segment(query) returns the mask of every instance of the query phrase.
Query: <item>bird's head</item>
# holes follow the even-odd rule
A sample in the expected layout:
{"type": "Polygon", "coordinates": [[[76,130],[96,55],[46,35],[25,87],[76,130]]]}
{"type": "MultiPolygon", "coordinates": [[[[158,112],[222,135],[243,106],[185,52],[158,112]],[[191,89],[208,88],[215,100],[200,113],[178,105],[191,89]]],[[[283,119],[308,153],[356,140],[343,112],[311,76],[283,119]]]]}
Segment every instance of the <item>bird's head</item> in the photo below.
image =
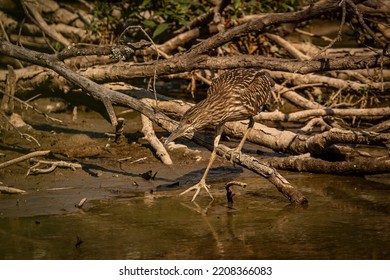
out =
{"type": "Polygon", "coordinates": [[[202,107],[202,103],[198,103],[198,104],[192,107],[184,114],[177,127],[165,141],[165,145],[174,140],[184,135],[193,135],[194,132],[203,128],[209,124],[209,120],[202,107]]]}

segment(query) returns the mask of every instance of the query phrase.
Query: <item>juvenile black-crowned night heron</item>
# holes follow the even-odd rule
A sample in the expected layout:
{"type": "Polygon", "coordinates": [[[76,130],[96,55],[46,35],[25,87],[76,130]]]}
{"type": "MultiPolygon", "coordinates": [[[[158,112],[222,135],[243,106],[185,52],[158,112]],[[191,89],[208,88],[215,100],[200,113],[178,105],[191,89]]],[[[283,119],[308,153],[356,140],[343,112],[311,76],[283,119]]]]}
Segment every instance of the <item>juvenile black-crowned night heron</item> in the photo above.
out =
{"type": "Polygon", "coordinates": [[[207,167],[199,183],[189,188],[180,194],[184,194],[192,190],[196,191],[192,199],[193,202],[203,187],[213,200],[213,197],[209,190],[210,186],[206,185],[206,178],[210,168],[215,158],[217,149],[223,130],[223,125],[227,122],[249,119],[248,127],[240,143],[232,152],[240,155],[243,146],[250,131],[254,125],[253,117],[261,111],[264,104],[268,101],[273,87],[276,84],[267,72],[254,69],[237,69],[225,72],[213,80],[211,85],[207,93],[207,97],[188,110],[183,116],[178,126],[167,139],[165,144],[188,133],[192,133],[208,126],[215,126],[217,131],[214,141],[214,147],[207,167]]]}

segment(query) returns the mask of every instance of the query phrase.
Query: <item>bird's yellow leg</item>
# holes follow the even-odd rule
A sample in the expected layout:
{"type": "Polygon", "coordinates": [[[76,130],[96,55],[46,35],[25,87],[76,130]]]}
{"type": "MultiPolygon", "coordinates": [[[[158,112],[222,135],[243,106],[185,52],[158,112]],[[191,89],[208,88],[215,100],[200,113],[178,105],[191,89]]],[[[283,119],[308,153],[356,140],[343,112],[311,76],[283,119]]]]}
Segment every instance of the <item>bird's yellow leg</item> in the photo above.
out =
{"type": "Polygon", "coordinates": [[[239,159],[241,155],[241,149],[242,149],[247,138],[254,125],[254,120],[252,117],[249,119],[249,123],[245,133],[244,133],[243,137],[240,142],[238,146],[234,149],[226,152],[225,156],[226,158],[226,154],[229,154],[230,156],[230,163],[231,161],[233,164],[233,159],[237,156],[239,159]]]}
{"type": "Polygon", "coordinates": [[[180,193],[180,196],[190,191],[194,190],[196,191],[191,201],[194,201],[197,196],[202,188],[204,188],[212,199],[214,199],[212,195],[209,190],[210,186],[206,184],[206,179],[209,171],[215,159],[216,155],[216,150],[218,146],[221,136],[223,130],[223,126],[221,126],[217,128],[217,134],[214,140],[213,150],[210,157],[209,162],[205,171],[200,181],[200,182],[184,191],[184,192],[180,193]]]}

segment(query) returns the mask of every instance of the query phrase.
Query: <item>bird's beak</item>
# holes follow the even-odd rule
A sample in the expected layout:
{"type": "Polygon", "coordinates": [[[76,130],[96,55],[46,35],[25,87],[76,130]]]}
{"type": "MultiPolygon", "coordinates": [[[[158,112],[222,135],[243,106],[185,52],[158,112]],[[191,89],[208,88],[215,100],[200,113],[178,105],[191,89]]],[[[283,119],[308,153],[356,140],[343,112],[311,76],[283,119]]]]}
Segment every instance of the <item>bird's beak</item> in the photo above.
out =
{"type": "Polygon", "coordinates": [[[178,126],[171,134],[166,140],[164,144],[165,145],[166,145],[170,142],[182,136],[187,133],[190,128],[189,126],[183,126],[179,124],[178,126]]]}

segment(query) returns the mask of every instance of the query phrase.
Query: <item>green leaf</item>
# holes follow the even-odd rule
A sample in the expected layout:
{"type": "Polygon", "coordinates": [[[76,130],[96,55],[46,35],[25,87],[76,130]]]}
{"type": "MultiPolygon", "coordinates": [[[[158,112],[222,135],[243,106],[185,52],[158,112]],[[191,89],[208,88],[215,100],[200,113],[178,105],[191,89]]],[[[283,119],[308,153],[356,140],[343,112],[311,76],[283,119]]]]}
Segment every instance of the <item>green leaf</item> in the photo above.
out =
{"type": "Polygon", "coordinates": [[[180,17],[179,22],[180,24],[185,26],[186,28],[190,29],[190,23],[187,21],[181,18],[180,17]]]}
{"type": "Polygon", "coordinates": [[[159,25],[158,25],[156,29],[155,29],[153,34],[153,38],[157,37],[159,35],[169,28],[170,25],[167,23],[163,23],[159,25]]]}
{"type": "Polygon", "coordinates": [[[146,26],[153,28],[157,25],[154,21],[150,20],[144,20],[142,23],[146,26]]]}

